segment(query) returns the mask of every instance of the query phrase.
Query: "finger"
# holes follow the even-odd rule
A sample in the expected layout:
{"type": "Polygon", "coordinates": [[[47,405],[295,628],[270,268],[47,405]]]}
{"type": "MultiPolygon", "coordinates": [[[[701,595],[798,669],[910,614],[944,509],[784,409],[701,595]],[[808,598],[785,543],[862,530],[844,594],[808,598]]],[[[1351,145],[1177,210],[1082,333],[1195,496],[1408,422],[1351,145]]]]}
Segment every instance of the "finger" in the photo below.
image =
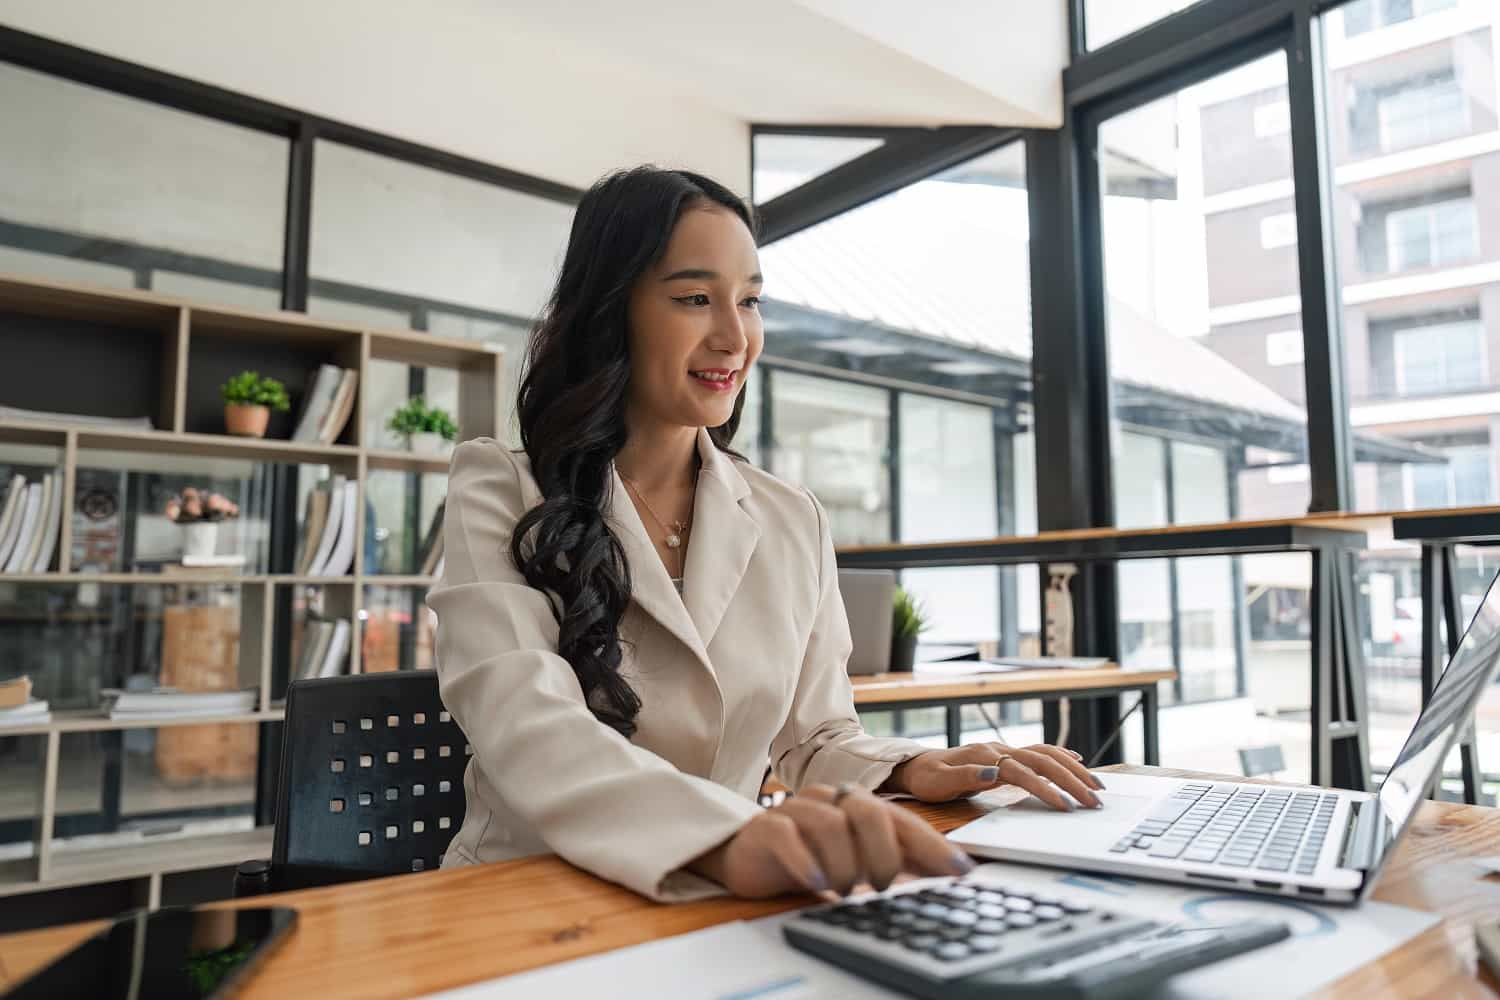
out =
{"type": "Polygon", "coordinates": [[[901,871],[901,847],[896,835],[891,810],[900,808],[883,802],[867,791],[860,789],[847,793],[840,801],[840,807],[848,814],[860,857],[860,866],[875,889],[884,891],[901,871]]]}
{"type": "Polygon", "coordinates": [[[785,822],[778,822],[769,828],[765,842],[765,849],[782,868],[793,884],[801,886],[808,891],[816,893],[827,891],[830,887],[827,875],[803,839],[795,821],[788,817],[779,817],[785,822]]]}
{"type": "Polygon", "coordinates": [[[803,839],[809,846],[827,875],[830,888],[842,895],[846,894],[863,879],[859,864],[859,856],[847,814],[842,810],[830,804],[809,799],[799,795],[778,808],[795,821],[803,839]]]}
{"type": "Polygon", "coordinates": [[[1064,795],[1060,789],[1049,779],[1039,774],[1018,756],[1010,756],[999,765],[999,776],[1002,781],[1026,790],[1052,808],[1062,811],[1073,811],[1075,807],[1073,800],[1064,795]]]}
{"type": "Polygon", "coordinates": [[[1017,758],[1033,771],[1054,783],[1080,803],[1091,808],[1098,808],[1103,804],[1086,783],[1053,756],[1031,749],[1013,751],[1017,758]]]}
{"type": "Polygon", "coordinates": [[[890,815],[903,855],[902,868],[911,874],[920,876],[963,875],[973,870],[974,864],[967,855],[915,814],[900,806],[890,805],[890,815]]]}
{"type": "Polygon", "coordinates": [[[1081,757],[1071,750],[1051,745],[1042,744],[1026,748],[1037,752],[1046,754],[1056,760],[1091,788],[1103,790],[1104,786],[1101,780],[1082,763],[1081,757]]]}

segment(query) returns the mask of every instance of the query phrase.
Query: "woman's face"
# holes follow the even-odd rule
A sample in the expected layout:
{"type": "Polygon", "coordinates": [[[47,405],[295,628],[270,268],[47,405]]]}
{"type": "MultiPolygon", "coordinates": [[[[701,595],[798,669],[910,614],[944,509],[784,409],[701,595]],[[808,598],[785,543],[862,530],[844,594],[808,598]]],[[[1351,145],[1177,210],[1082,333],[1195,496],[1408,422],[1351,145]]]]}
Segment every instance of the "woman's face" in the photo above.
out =
{"type": "Polygon", "coordinates": [[[755,243],[746,225],[731,211],[715,206],[691,208],[680,215],[661,261],[638,279],[629,300],[630,381],[628,406],[635,418],[675,426],[716,427],[730,419],[735,400],[763,346],[763,330],[759,307],[761,277],[755,243]]]}

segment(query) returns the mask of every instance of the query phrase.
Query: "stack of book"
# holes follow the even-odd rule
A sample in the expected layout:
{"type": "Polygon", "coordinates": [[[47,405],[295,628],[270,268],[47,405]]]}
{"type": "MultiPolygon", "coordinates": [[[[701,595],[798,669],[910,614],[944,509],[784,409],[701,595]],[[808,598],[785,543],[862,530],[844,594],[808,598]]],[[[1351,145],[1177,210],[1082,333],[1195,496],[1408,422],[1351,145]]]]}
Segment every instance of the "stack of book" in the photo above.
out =
{"type": "Polygon", "coordinates": [[[292,437],[293,441],[314,442],[332,445],[340,437],[354,410],[358,371],[323,363],[310,381],[302,411],[292,437]]]}
{"type": "Polygon", "coordinates": [[[149,431],[154,429],[151,419],[145,416],[134,418],[122,418],[33,410],[8,406],[0,406],[0,420],[12,422],[31,422],[73,424],[110,429],[149,431]]]}
{"type": "Polygon", "coordinates": [[[34,725],[50,721],[51,715],[48,701],[31,698],[32,685],[29,676],[23,676],[0,683],[0,731],[11,728],[34,725]]]}
{"type": "Polygon", "coordinates": [[[444,552],[443,533],[443,521],[446,499],[437,506],[419,550],[417,561],[417,573],[426,576],[435,576],[441,572],[444,552]]]}
{"type": "Polygon", "coordinates": [[[256,708],[257,691],[253,690],[201,692],[185,692],[170,688],[159,688],[146,691],[129,691],[110,689],[104,691],[104,706],[110,719],[123,720],[209,716],[224,716],[248,713],[256,708]]]}
{"type": "Polygon", "coordinates": [[[350,622],[345,619],[329,619],[309,616],[304,626],[301,647],[293,675],[297,679],[307,679],[338,676],[344,672],[349,652],[352,633],[350,622]]]}
{"type": "Polygon", "coordinates": [[[296,559],[295,574],[305,576],[345,576],[352,570],[356,548],[356,517],[358,497],[358,482],[336,475],[318,485],[308,496],[303,528],[296,559]]]}
{"type": "Polygon", "coordinates": [[[63,480],[61,474],[47,473],[37,482],[28,483],[25,476],[18,474],[12,477],[0,508],[0,573],[44,573],[51,567],[59,539],[63,516],[63,480]]]}

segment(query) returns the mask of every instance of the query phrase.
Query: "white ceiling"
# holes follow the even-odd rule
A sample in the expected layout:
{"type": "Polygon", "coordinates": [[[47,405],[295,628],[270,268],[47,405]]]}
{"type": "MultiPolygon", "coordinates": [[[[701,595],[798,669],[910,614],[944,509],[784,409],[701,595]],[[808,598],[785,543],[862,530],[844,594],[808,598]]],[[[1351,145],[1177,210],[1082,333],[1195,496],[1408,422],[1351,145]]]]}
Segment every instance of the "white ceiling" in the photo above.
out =
{"type": "Polygon", "coordinates": [[[610,169],[645,161],[697,168],[748,194],[750,123],[905,125],[974,124],[1055,127],[1061,120],[1060,74],[1066,59],[1066,0],[492,0],[256,0],[68,0],[0,0],[0,23],[397,136],[582,187],[610,169]]]}

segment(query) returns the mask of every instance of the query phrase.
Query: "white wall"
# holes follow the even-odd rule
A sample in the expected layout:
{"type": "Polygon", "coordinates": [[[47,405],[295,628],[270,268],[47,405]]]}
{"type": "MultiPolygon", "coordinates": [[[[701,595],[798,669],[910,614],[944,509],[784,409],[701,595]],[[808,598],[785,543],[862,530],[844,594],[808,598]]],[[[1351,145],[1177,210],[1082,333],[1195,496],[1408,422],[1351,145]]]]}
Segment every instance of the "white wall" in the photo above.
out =
{"type": "Polygon", "coordinates": [[[0,0],[0,23],[370,129],[577,186],[585,186],[610,169],[646,161],[701,170],[748,195],[748,126],[731,115],[712,109],[642,73],[631,73],[628,62],[572,64],[548,39],[532,35],[498,3],[474,0],[414,3],[397,0],[138,0],[129,4],[105,0],[0,0]]]}

